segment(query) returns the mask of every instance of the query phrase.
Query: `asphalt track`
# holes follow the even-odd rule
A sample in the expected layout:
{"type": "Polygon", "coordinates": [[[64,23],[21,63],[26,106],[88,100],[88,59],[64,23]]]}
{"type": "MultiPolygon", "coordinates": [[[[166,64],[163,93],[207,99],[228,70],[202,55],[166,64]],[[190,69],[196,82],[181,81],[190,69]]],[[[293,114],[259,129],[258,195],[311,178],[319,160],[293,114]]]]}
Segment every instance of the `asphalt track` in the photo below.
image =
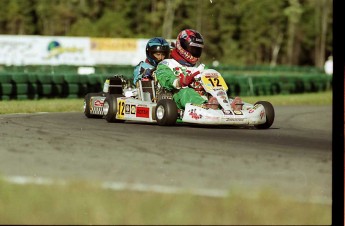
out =
{"type": "Polygon", "coordinates": [[[203,191],[215,194],[226,194],[233,191],[241,191],[249,196],[259,191],[270,189],[280,193],[286,197],[290,197],[301,201],[332,204],[332,106],[285,106],[275,108],[276,116],[275,121],[270,129],[262,130],[247,128],[186,125],[179,125],[172,127],[161,127],[155,124],[135,123],[108,123],[103,119],[87,119],[82,112],[64,113],[45,113],[0,115],[0,174],[8,178],[19,176],[25,178],[43,178],[69,180],[84,180],[94,182],[106,182],[119,187],[133,186],[155,190],[176,189],[187,191],[203,191]]]}

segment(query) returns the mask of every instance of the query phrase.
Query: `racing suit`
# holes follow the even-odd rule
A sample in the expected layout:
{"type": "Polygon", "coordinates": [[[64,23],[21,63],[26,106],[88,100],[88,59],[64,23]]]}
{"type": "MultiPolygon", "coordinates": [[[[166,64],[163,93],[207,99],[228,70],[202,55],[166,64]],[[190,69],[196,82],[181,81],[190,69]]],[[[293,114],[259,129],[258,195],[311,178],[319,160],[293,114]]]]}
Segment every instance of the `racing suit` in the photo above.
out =
{"type": "Polygon", "coordinates": [[[144,60],[146,61],[142,61],[134,68],[133,77],[133,84],[136,84],[138,80],[140,80],[143,78],[148,78],[152,79],[152,72],[154,71],[155,67],[148,62],[148,60],[144,60]]]}
{"type": "Polygon", "coordinates": [[[165,59],[158,64],[156,71],[156,78],[160,85],[168,91],[172,91],[176,90],[175,94],[173,95],[173,99],[179,109],[184,109],[186,104],[189,103],[199,105],[208,102],[198,94],[194,89],[187,86],[183,87],[180,84],[179,80],[179,76],[182,72],[186,76],[191,73],[195,72],[198,69],[195,67],[187,67],[182,65],[173,59],[165,59]]]}

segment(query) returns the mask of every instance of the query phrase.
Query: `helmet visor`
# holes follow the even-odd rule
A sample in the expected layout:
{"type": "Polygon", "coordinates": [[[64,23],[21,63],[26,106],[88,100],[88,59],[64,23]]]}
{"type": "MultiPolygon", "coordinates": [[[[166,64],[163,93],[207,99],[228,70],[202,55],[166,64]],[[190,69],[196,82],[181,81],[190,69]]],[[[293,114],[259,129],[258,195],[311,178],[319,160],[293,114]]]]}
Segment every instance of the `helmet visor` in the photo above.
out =
{"type": "Polygon", "coordinates": [[[152,52],[165,52],[170,50],[169,46],[167,45],[168,46],[157,45],[156,46],[152,46],[151,48],[152,52]]]}
{"type": "Polygon", "coordinates": [[[155,53],[161,53],[165,55],[165,57],[168,57],[170,52],[170,47],[168,46],[157,46],[152,50],[149,52],[153,54],[152,55],[155,53]]]}
{"type": "Polygon", "coordinates": [[[188,52],[194,57],[199,58],[201,56],[203,48],[204,47],[203,44],[201,44],[194,42],[187,42],[186,40],[182,39],[181,41],[181,45],[183,49],[184,49],[188,52]]]}
{"type": "Polygon", "coordinates": [[[191,55],[198,58],[201,56],[202,52],[203,49],[199,47],[193,46],[189,46],[188,53],[189,51],[191,55]]]}

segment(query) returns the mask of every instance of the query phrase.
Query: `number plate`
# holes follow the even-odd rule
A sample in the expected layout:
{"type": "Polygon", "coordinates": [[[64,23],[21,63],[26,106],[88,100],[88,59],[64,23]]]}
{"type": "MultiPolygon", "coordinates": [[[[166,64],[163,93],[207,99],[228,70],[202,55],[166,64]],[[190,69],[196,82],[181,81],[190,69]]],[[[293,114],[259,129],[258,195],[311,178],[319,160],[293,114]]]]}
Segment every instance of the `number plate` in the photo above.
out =
{"type": "Polygon", "coordinates": [[[116,118],[119,119],[124,119],[125,113],[124,115],[125,105],[125,101],[121,99],[116,100],[118,101],[117,106],[117,113],[116,118]]]}
{"type": "Polygon", "coordinates": [[[225,90],[229,89],[228,88],[223,78],[224,77],[218,76],[207,76],[207,74],[205,75],[203,75],[202,78],[201,78],[207,92],[208,92],[215,89],[223,88],[225,90]]]}

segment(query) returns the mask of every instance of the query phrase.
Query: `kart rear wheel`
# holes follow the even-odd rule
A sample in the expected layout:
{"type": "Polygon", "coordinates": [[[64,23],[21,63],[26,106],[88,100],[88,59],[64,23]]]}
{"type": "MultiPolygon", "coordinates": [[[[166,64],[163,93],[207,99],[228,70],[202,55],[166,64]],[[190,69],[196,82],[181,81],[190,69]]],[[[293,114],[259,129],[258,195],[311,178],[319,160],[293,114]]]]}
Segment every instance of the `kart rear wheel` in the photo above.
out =
{"type": "Polygon", "coordinates": [[[122,120],[116,119],[117,107],[117,98],[119,97],[123,97],[123,95],[119,94],[116,94],[112,95],[107,95],[107,97],[105,99],[103,107],[103,113],[104,111],[106,121],[111,123],[118,122],[124,122],[124,120],[122,120]]]}
{"type": "Polygon", "coordinates": [[[90,106],[91,102],[90,104],[91,97],[96,96],[101,96],[101,93],[89,93],[85,95],[84,100],[84,113],[87,118],[100,118],[104,117],[101,115],[97,115],[91,114],[90,110],[90,106]]]}
{"type": "Polygon", "coordinates": [[[162,99],[160,100],[159,100],[156,107],[155,114],[158,125],[163,126],[172,126],[176,124],[176,122],[178,115],[177,107],[175,102],[171,99],[162,99]]]}
{"type": "Polygon", "coordinates": [[[263,124],[255,125],[255,128],[260,129],[266,129],[270,128],[274,121],[275,116],[275,112],[273,106],[270,102],[264,101],[259,101],[254,104],[260,104],[264,106],[265,110],[266,118],[266,122],[263,124]]]}

